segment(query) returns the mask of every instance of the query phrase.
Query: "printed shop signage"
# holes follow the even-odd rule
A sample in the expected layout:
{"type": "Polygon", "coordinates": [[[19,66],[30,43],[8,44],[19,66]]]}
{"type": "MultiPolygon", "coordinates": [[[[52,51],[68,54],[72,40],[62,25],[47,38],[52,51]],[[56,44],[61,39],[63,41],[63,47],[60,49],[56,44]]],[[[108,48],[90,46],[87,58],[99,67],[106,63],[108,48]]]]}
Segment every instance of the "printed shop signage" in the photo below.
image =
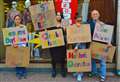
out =
{"type": "Polygon", "coordinates": [[[22,28],[20,27],[21,28],[14,27],[12,28],[4,28],[2,29],[3,33],[3,39],[4,37],[3,41],[4,39],[4,45],[9,45],[18,44],[27,43],[28,41],[27,34],[28,36],[27,31],[28,30],[24,27],[22,28]]]}
{"type": "Polygon", "coordinates": [[[74,43],[87,42],[91,42],[91,36],[90,29],[90,25],[88,24],[82,24],[81,27],[77,28],[79,27],[76,27],[76,25],[74,25],[70,27],[67,28],[67,41],[69,44],[74,43]]]}
{"type": "Polygon", "coordinates": [[[67,66],[68,72],[87,72],[91,71],[91,58],[90,49],[80,49],[76,51],[72,50],[67,50],[67,66]]]}
{"type": "Polygon", "coordinates": [[[110,43],[112,39],[113,31],[114,26],[112,25],[102,24],[96,23],[95,30],[93,36],[93,40],[103,42],[110,43]]]}
{"type": "Polygon", "coordinates": [[[64,40],[62,29],[58,29],[54,30],[48,30],[41,32],[37,35],[39,37],[29,41],[30,43],[37,44],[37,46],[35,47],[37,47],[41,46],[43,49],[46,48],[57,47],[65,45],[64,40]]]}
{"type": "Polygon", "coordinates": [[[71,0],[62,0],[62,6],[63,14],[64,18],[62,22],[63,26],[67,26],[71,24],[72,24],[71,15],[72,11],[70,10],[72,10],[70,6],[71,0]]]}
{"type": "Polygon", "coordinates": [[[44,1],[44,2],[40,4],[34,5],[30,7],[29,8],[31,15],[32,20],[34,27],[35,30],[38,31],[36,30],[41,30],[47,28],[52,27],[56,25],[56,18],[54,4],[53,0],[47,0],[49,1],[44,1]]]}

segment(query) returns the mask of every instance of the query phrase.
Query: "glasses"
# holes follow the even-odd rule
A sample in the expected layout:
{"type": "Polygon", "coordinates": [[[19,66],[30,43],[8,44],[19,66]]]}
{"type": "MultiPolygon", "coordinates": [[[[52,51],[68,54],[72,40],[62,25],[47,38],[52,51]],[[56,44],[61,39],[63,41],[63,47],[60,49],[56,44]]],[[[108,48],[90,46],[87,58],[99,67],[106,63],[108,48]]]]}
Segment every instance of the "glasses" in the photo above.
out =
{"type": "Polygon", "coordinates": [[[82,20],[76,20],[76,22],[82,22],[82,20]]]}

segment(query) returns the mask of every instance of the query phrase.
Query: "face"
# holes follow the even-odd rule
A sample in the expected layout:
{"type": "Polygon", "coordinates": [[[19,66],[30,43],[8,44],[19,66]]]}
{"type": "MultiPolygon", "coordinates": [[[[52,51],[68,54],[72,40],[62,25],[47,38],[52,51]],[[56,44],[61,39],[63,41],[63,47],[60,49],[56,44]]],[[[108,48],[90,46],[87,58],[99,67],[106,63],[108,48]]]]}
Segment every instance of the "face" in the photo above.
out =
{"type": "Polygon", "coordinates": [[[76,20],[76,24],[79,28],[80,26],[82,21],[82,17],[78,18],[76,20]]]}
{"type": "Polygon", "coordinates": [[[94,10],[91,12],[91,16],[93,20],[99,20],[100,15],[98,11],[96,10],[94,10]]]}
{"type": "Polygon", "coordinates": [[[61,17],[60,13],[57,13],[56,19],[57,21],[61,21],[61,17]]]}
{"type": "Polygon", "coordinates": [[[21,23],[21,18],[18,16],[16,16],[14,20],[15,24],[16,25],[20,25],[21,23]]]}

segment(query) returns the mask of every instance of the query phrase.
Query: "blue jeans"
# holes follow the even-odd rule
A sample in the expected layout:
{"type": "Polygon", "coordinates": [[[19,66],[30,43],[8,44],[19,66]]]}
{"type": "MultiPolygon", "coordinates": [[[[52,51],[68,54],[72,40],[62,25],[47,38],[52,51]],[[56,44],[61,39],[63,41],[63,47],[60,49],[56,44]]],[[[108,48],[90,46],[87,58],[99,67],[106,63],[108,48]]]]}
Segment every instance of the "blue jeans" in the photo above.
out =
{"type": "Polygon", "coordinates": [[[17,67],[15,68],[16,72],[16,75],[20,77],[28,75],[27,74],[27,69],[24,67],[17,67]]]}
{"type": "Polygon", "coordinates": [[[99,74],[100,76],[101,77],[105,79],[106,77],[106,61],[103,59],[100,60],[92,59],[92,73],[95,74],[99,74]],[[97,60],[100,65],[100,71],[98,72],[96,64],[96,62],[97,60]]]}

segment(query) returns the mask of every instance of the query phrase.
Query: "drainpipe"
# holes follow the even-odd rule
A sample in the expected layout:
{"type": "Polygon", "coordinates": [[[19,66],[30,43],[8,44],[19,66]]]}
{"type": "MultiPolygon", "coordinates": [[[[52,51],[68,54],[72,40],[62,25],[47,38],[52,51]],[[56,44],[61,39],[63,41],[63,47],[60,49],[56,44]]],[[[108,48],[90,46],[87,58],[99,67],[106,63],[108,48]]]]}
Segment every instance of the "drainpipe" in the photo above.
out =
{"type": "Polygon", "coordinates": [[[117,8],[117,32],[116,30],[117,34],[117,40],[116,38],[117,47],[116,54],[118,55],[116,56],[117,62],[117,74],[120,75],[120,0],[118,0],[117,5],[118,3],[117,8]]]}
{"type": "Polygon", "coordinates": [[[82,7],[82,18],[83,22],[87,22],[88,13],[89,5],[90,0],[84,0],[82,7]]]}

